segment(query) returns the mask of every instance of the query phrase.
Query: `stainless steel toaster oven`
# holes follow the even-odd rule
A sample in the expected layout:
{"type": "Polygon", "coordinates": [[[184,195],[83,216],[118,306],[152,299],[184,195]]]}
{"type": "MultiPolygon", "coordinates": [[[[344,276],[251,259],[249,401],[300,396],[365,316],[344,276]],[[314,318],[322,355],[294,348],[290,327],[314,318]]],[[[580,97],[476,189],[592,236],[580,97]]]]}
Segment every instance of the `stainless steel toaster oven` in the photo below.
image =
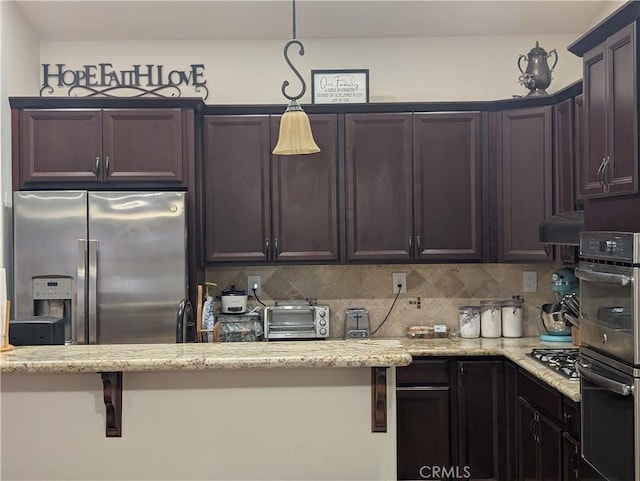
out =
{"type": "Polygon", "coordinates": [[[329,337],[329,307],[321,305],[311,305],[308,303],[301,303],[289,302],[265,307],[263,311],[265,338],[267,340],[321,339],[329,337]]]}

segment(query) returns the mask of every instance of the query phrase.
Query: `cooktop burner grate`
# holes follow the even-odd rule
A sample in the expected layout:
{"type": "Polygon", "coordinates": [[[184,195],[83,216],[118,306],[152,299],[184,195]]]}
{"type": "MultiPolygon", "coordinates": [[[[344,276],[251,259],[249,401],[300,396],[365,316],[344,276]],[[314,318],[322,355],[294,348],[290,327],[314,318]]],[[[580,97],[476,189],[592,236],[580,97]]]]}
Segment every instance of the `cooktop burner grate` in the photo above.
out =
{"type": "Polygon", "coordinates": [[[578,359],[578,349],[572,349],[533,349],[529,355],[541,363],[559,373],[570,380],[579,381],[579,375],[575,368],[575,363],[578,359]]]}

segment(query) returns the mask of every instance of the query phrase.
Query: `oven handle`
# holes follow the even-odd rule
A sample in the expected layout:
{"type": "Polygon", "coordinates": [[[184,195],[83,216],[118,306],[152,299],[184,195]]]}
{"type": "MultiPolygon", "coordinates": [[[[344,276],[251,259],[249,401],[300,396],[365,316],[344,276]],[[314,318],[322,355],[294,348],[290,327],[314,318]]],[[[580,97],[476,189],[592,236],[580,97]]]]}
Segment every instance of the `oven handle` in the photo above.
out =
{"type": "Polygon", "coordinates": [[[575,276],[580,279],[592,282],[600,282],[618,285],[624,287],[628,285],[633,281],[630,277],[624,275],[599,272],[595,272],[591,270],[587,270],[579,268],[575,268],[575,276]]]}
{"type": "Polygon", "coordinates": [[[576,362],[576,368],[580,375],[591,382],[614,393],[625,396],[633,395],[634,387],[620,382],[614,381],[604,376],[593,372],[591,368],[591,365],[579,362],[576,362]]]}

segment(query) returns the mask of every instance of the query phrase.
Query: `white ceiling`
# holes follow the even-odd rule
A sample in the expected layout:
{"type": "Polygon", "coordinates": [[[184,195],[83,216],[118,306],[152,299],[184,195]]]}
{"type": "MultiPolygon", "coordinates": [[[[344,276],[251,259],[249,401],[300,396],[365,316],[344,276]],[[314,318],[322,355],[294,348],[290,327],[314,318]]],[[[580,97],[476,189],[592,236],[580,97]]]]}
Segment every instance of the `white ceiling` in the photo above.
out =
{"type": "MultiPolygon", "coordinates": [[[[420,37],[431,36],[550,34],[582,33],[589,29],[606,1],[558,0],[535,1],[519,0],[487,1],[481,0],[296,0],[297,39],[320,38],[420,37]]],[[[220,0],[138,1],[129,0],[40,1],[22,0],[16,2],[41,39],[46,41],[61,40],[195,40],[228,39],[286,39],[292,37],[292,2],[288,0],[220,0]]]]}

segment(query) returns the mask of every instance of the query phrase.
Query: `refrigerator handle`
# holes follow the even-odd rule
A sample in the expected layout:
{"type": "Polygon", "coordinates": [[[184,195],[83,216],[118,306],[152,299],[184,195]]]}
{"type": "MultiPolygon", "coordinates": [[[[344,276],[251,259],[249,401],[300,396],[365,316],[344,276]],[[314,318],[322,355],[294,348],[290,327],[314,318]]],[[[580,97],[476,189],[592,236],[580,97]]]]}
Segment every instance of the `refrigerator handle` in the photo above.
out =
{"type": "Polygon", "coordinates": [[[78,239],[77,267],[76,288],[76,301],[75,312],[72,318],[72,339],[74,343],[81,344],[87,344],[85,320],[86,320],[86,309],[87,305],[86,292],[86,270],[87,248],[87,239],[78,239]]]}
{"type": "Polygon", "coordinates": [[[88,323],[87,344],[97,344],[98,309],[97,304],[97,281],[98,259],[98,240],[88,240],[88,267],[87,271],[88,283],[88,291],[87,295],[88,301],[88,323]]]}

